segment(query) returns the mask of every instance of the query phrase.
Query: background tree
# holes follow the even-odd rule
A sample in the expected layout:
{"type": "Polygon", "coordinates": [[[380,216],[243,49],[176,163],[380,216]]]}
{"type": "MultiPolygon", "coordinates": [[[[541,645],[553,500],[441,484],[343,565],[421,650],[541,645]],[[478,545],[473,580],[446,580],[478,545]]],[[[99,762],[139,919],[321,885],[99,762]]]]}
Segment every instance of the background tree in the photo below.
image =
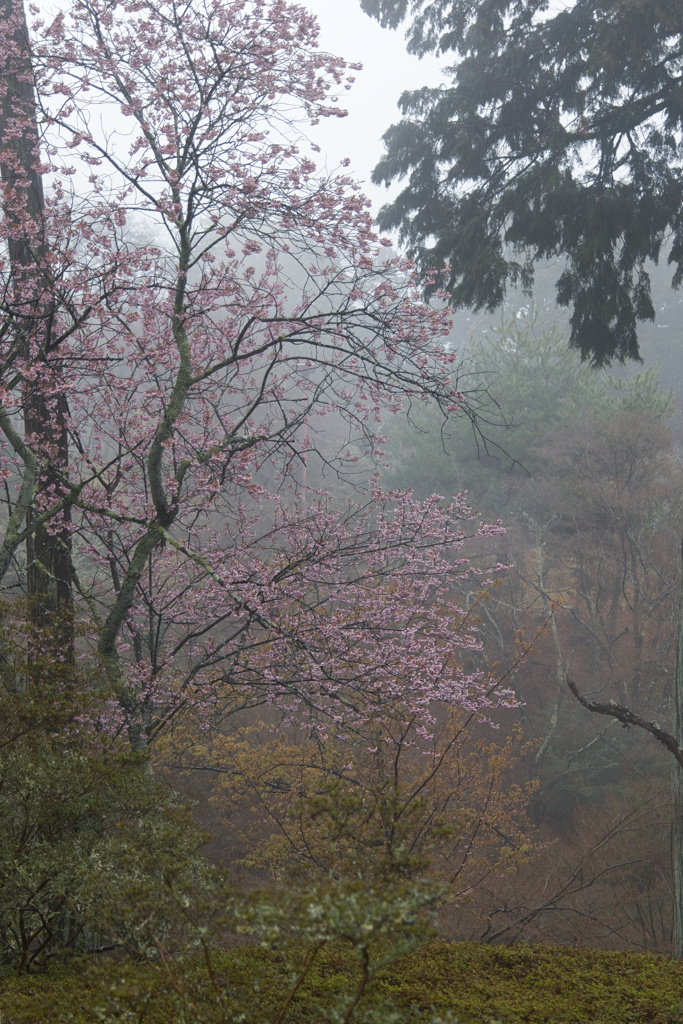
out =
{"type": "Polygon", "coordinates": [[[511,680],[522,705],[516,713],[527,738],[538,742],[526,753],[526,777],[540,782],[528,809],[539,830],[539,849],[528,879],[519,871],[507,897],[491,893],[493,920],[507,923],[501,935],[513,935],[517,927],[541,940],[592,935],[592,941],[642,943],[668,949],[670,920],[661,886],[670,874],[669,850],[660,826],[637,841],[638,822],[662,818],[657,806],[668,807],[666,762],[653,756],[651,745],[598,718],[588,721],[567,690],[567,675],[589,680],[600,702],[632,703],[644,719],[671,722],[678,535],[680,528],[680,457],[671,428],[672,401],[652,370],[615,378],[588,368],[560,335],[517,317],[483,340],[469,343],[461,369],[464,379],[471,373],[496,401],[501,422],[486,429],[499,448],[480,449],[456,421],[443,424],[419,408],[412,413],[423,433],[410,433],[399,420],[389,427],[390,480],[446,494],[467,487],[481,510],[500,509],[507,526],[506,535],[491,540],[496,558],[512,567],[484,599],[464,579],[461,603],[479,618],[486,651],[506,668],[522,643],[535,639],[533,653],[516,666],[511,680]],[[627,830],[603,833],[599,817],[591,828],[587,808],[600,806],[618,821],[631,820],[640,856],[626,856],[627,830]],[[533,886],[539,874],[557,880],[546,892],[550,903],[533,886]],[[580,861],[582,880],[580,884],[573,871],[580,861]]]}
{"type": "Polygon", "coordinates": [[[391,486],[410,486],[420,498],[436,493],[452,494],[467,490],[469,502],[488,514],[498,513],[508,525],[527,505],[525,493],[548,468],[547,460],[541,452],[542,439],[562,430],[569,419],[597,410],[604,401],[607,381],[582,364],[578,355],[567,348],[565,334],[545,324],[542,315],[532,310],[504,316],[480,338],[470,338],[459,353],[462,384],[481,393],[477,414],[486,439],[474,435],[467,421],[452,415],[445,421],[431,407],[414,403],[407,417],[387,420],[389,467],[382,478],[391,486]]]}
{"type": "Polygon", "coordinates": [[[455,55],[448,85],[404,94],[400,102],[405,119],[385,133],[386,152],[373,175],[377,184],[408,178],[408,185],[378,216],[382,229],[397,228],[424,276],[443,269],[454,306],[493,307],[502,304],[508,282],[530,287],[537,262],[560,256],[567,262],[557,282],[557,302],[571,307],[571,343],[597,364],[638,357],[637,323],[654,317],[647,263],[659,260],[666,239],[676,287],[683,276],[683,171],[682,112],[679,100],[683,70],[683,21],[677,0],[641,0],[627,5],[605,0],[575,0],[552,14],[541,0],[497,0],[473,4],[460,0],[361,0],[364,11],[394,28],[410,16],[407,37],[410,52],[455,55]]]}
{"type": "MultiPolygon", "coordinates": [[[[647,261],[657,263],[670,236],[667,260],[674,266],[673,286],[683,279],[683,167],[681,90],[683,29],[679,4],[670,1],[623,4],[577,0],[552,15],[536,0],[471,4],[456,0],[416,1],[410,8],[409,47],[416,52],[454,52],[460,60],[452,69],[453,86],[405,94],[401,103],[407,118],[386,133],[387,152],[375,172],[375,180],[389,182],[409,174],[409,186],[379,215],[382,227],[398,227],[425,276],[448,267],[446,278],[454,305],[500,306],[509,282],[530,287],[537,262],[560,255],[567,263],[557,282],[557,301],[572,308],[570,342],[597,365],[639,356],[637,323],[654,318],[647,261]]],[[[683,954],[683,841],[680,767],[675,764],[675,943],[677,955],[683,954]]],[[[364,10],[395,27],[409,14],[403,0],[365,0],[364,10]]],[[[683,659],[679,658],[675,684],[675,743],[682,743],[683,659]]],[[[679,608],[679,648],[683,643],[683,602],[679,608]]]]}

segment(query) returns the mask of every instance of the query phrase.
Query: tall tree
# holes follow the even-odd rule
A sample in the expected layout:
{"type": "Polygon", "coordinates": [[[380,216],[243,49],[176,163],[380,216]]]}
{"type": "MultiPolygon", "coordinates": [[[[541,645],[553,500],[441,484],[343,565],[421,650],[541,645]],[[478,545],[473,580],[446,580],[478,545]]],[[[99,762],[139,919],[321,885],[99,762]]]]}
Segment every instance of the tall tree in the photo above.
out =
{"type": "MultiPolygon", "coordinates": [[[[4,321],[2,327],[5,352],[4,376],[15,373],[11,363],[19,353],[58,383],[60,370],[51,332],[55,311],[51,281],[44,276],[48,243],[45,231],[45,199],[39,161],[39,141],[29,39],[22,4],[6,0],[0,15],[0,27],[6,38],[0,82],[3,97],[0,106],[0,174],[4,188],[2,208],[9,269],[4,280],[4,321]]],[[[69,511],[66,506],[50,527],[36,518],[35,496],[59,488],[59,482],[68,465],[67,408],[65,393],[57,386],[49,394],[42,387],[34,387],[34,376],[22,379],[24,434],[41,451],[36,465],[23,479],[26,485],[16,506],[17,512],[26,516],[27,591],[34,600],[34,612],[41,620],[58,611],[67,618],[72,610],[69,511]]]]}
{"type": "Polygon", "coordinates": [[[411,13],[407,40],[411,52],[456,55],[449,84],[403,94],[400,104],[405,118],[385,133],[386,152],[373,174],[377,183],[409,178],[406,187],[379,215],[382,229],[399,228],[424,277],[443,270],[453,305],[494,308],[502,303],[508,282],[531,286],[536,262],[561,256],[567,262],[557,282],[558,303],[571,307],[571,343],[596,364],[638,357],[637,322],[655,318],[646,263],[659,260],[666,239],[675,287],[683,281],[683,103],[683,13],[679,0],[639,0],[630,4],[608,0],[572,0],[553,13],[545,0],[392,0],[361,0],[364,10],[386,25],[398,26],[411,13]]]}
{"type": "MultiPolygon", "coordinates": [[[[424,720],[434,698],[481,713],[498,702],[489,679],[463,670],[459,652],[478,643],[474,622],[451,604],[451,582],[467,569],[460,551],[471,539],[500,529],[477,525],[461,499],[445,509],[435,500],[420,504],[404,493],[385,495],[371,482],[340,509],[323,493],[297,497],[297,469],[318,459],[328,473],[352,473],[381,446],[381,413],[409,398],[468,408],[453,372],[453,356],[437,343],[448,330],[448,317],[419,303],[407,263],[382,256],[363,197],[348,177],[318,173],[304,132],[311,121],[340,114],[334,92],[348,82],[345,62],[317,49],[317,24],[301,7],[236,0],[78,0],[45,21],[37,12],[30,30],[30,75],[36,103],[15,104],[0,158],[11,167],[18,135],[40,139],[40,152],[31,144],[31,171],[46,184],[40,223],[26,218],[24,193],[5,180],[0,234],[8,250],[17,236],[16,222],[38,234],[26,265],[50,304],[49,345],[18,345],[12,255],[0,260],[1,467],[5,488],[0,580],[13,583],[15,553],[41,528],[57,533],[70,513],[71,572],[78,610],[115,692],[100,716],[109,729],[126,729],[134,748],[143,748],[173,717],[189,707],[200,716],[249,704],[275,704],[324,732],[325,722],[356,721],[370,703],[377,713],[399,699],[424,720]],[[58,459],[52,437],[21,425],[26,385],[52,410],[62,394],[68,399],[69,461],[58,459]],[[336,451],[317,443],[328,411],[336,411],[336,451]]],[[[12,32],[0,35],[2,59],[17,52],[12,32]]]]}

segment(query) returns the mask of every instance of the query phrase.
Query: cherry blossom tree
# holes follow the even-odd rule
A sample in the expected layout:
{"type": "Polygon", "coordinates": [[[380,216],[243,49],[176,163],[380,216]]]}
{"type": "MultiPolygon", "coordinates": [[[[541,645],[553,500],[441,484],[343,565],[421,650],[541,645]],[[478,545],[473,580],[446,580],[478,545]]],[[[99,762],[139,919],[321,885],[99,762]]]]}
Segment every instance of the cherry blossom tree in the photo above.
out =
{"type": "Polygon", "coordinates": [[[273,703],[325,730],[325,722],[353,721],[371,701],[377,713],[399,702],[427,723],[435,698],[483,715],[502,699],[489,677],[463,670],[463,650],[477,647],[476,625],[450,597],[453,579],[473,570],[462,555],[464,543],[501,529],[477,523],[463,500],[417,502],[407,493],[383,494],[374,483],[341,505],[320,489],[302,496],[296,485],[305,464],[345,477],[381,458],[381,418],[409,401],[434,401],[444,410],[476,414],[458,388],[453,356],[441,342],[449,327],[447,316],[418,302],[407,262],[382,256],[364,197],[348,177],[317,171],[306,132],[322,117],[343,115],[335,94],[350,84],[352,67],[317,48],[316,22],[303,8],[276,0],[75,0],[54,16],[32,7],[27,30],[20,4],[7,2],[2,25],[2,190],[0,458],[5,491],[0,573],[5,589],[23,584],[27,566],[83,619],[116,694],[101,714],[141,748],[182,709],[206,715],[251,703],[273,703]]]}

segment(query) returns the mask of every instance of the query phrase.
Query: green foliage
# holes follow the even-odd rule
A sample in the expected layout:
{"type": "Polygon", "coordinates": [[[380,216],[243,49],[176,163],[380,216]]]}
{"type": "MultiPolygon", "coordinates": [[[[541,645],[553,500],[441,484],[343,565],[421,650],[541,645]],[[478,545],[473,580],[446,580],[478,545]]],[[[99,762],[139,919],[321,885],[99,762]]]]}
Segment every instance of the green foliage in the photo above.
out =
{"type": "MultiPolygon", "coordinates": [[[[389,452],[393,467],[387,478],[390,486],[414,488],[420,497],[439,492],[447,497],[467,489],[474,507],[494,509],[502,516],[511,509],[526,508],[525,492],[531,480],[550,468],[546,445],[550,438],[568,433],[573,420],[609,424],[621,415],[644,414],[653,422],[663,423],[672,411],[672,394],[661,387],[653,368],[623,380],[597,373],[582,362],[578,354],[567,348],[566,340],[555,328],[544,329],[535,316],[519,316],[502,320],[500,328],[470,345],[462,365],[463,380],[489,392],[488,408],[483,408],[479,425],[487,443],[478,442],[468,422],[457,415],[442,424],[438,414],[420,406],[411,409],[409,418],[389,424],[389,452]]],[[[528,501],[536,501],[536,495],[529,489],[528,501]]]]}
{"type": "MultiPolygon", "coordinates": [[[[367,1021],[389,1024],[522,1024],[541,1021],[551,1024],[674,1024],[683,1022],[682,965],[663,956],[535,946],[493,947],[464,943],[433,943],[380,970],[367,991],[365,999],[352,1018],[358,1024],[367,1021]]],[[[270,951],[257,945],[215,953],[211,960],[211,975],[204,960],[197,959],[187,966],[182,997],[173,990],[164,971],[149,965],[77,965],[49,976],[15,977],[0,982],[0,1005],[4,1024],[35,1024],[37,1018],[55,1024],[238,1024],[274,1024],[293,985],[292,964],[300,971],[307,955],[301,946],[270,951]],[[219,1010],[214,985],[224,993],[219,1010]]],[[[346,1005],[360,974],[352,953],[334,945],[320,950],[282,1017],[284,1024],[331,1024],[338,1019],[338,1007],[346,1005]]]]}
{"type": "Polygon", "coordinates": [[[683,1021],[683,1002],[680,995],[681,965],[660,956],[532,946],[501,948],[468,944],[457,945],[435,944],[403,963],[399,978],[387,977],[385,984],[400,1006],[407,1003],[409,993],[414,1005],[435,1007],[437,1011],[452,1010],[461,1024],[516,1024],[531,1021],[561,1022],[565,1024],[624,1024],[647,1021],[668,1024],[683,1021]]]}
{"type": "Polygon", "coordinates": [[[10,977],[0,981],[0,1004],[6,1021],[26,1022],[35,1011],[35,997],[49,1007],[49,1021],[99,1021],[105,1024],[115,1021],[175,1021],[187,1024],[262,1023],[311,1019],[312,1012],[334,1024],[392,1019],[391,1000],[376,995],[364,1006],[379,974],[390,964],[424,942],[430,931],[429,924],[418,912],[434,899],[433,887],[416,884],[391,891],[387,886],[368,889],[360,882],[339,884],[330,878],[305,890],[290,889],[236,901],[232,924],[241,934],[258,935],[261,943],[231,951],[211,950],[206,942],[200,957],[188,944],[169,950],[159,945],[157,957],[141,964],[105,962],[93,965],[76,958],[70,962],[69,970],[54,970],[52,980],[34,976],[29,987],[19,985],[10,977]]]}
{"type": "Polygon", "coordinates": [[[103,677],[92,663],[59,658],[52,633],[26,621],[20,605],[0,607],[2,659],[0,666],[0,899],[0,962],[24,971],[65,953],[118,944],[144,956],[182,929],[182,905],[198,887],[204,868],[198,849],[202,840],[186,815],[153,780],[146,758],[132,752],[126,742],[112,738],[102,726],[101,712],[108,707],[103,677]]]}
{"type": "MultiPolygon", "coordinates": [[[[103,677],[89,660],[60,659],[58,633],[38,627],[20,605],[0,607],[0,810],[4,826],[0,839],[0,953],[7,972],[55,971],[55,986],[36,980],[29,992],[44,992],[40,1013],[50,1020],[140,1021],[154,1010],[163,1021],[260,1021],[271,984],[268,970],[243,991],[214,970],[216,948],[228,931],[259,938],[262,950],[276,951],[285,973],[272,994],[273,1012],[281,1020],[320,951],[337,942],[350,949],[356,966],[352,986],[342,986],[325,1006],[340,1023],[348,1021],[378,970],[424,941],[431,931],[422,911],[439,896],[436,884],[413,879],[400,870],[368,881],[359,862],[346,878],[321,877],[314,881],[242,897],[230,891],[223,871],[213,870],[200,854],[201,838],[185,811],[177,807],[152,776],[150,762],[104,728],[109,703],[103,677]],[[62,999],[61,980],[85,987],[77,1002],[62,999]],[[94,954],[110,951],[128,963],[88,965],[94,954]],[[134,969],[143,960],[147,969],[134,969]]],[[[3,1023],[16,1015],[3,993],[3,1023]]]]}
{"type": "Polygon", "coordinates": [[[639,356],[637,322],[655,319],[647,261],[658,261],[665,238],[673,234],[669,257],[676,287],[683,278],[683,104],[680,97],[680,58],[683,35],[683,8],[678,0],[640,0],[616,4],[611,0],[572,0],[549,13],[547,4],[535,0],[361,0],[365,11],[393,27],[410,16],[408,39],[412,52],[454,54],[450,86],[405,93],[400,100],[404,119],[385,133],[386,152],[373,175],[378,184],[408,178],[404,191],[379,214],[383,230],[399,228],[426,281],[434,281],[433,269],[443,270],[454,305],[491,309],[502,304],[508,283],[530,287],[536,262],[562,256],[567,264],[556,283],[558,303],[571,307],[571,344],[598,365],[639,356]]]}
{"type": "MultiPolygon", "coordinates": [[[[353,1017],[358,1020],[356,1009],[379,971],[422,944],[433,932],[429,920],[420,912],[436,903],[440,888],[431,882],[407,881],[395,878],[369,883],[360,869],[355,879],[330,878],[307,885],[276,891],[269,898],[258,892],[249,906],[236,916],[237,926],[259,934],[264,947],[281,953],[289,967],[290,988],[277,1019],[281,1020],[297,992],[310,973],[322,951],[331,949],[348,964],[344,976],[345,984],[335,986],[333,994],[328,991],[319,1002],[319,1013],[336,1024],[345,1024],[353,1017]],[[294,961],[291,955],[292,939],[296,941],[294,961]]],[[[388,1004],[384,1000],[381,1009],[386,1011],[388,1004]]]]}

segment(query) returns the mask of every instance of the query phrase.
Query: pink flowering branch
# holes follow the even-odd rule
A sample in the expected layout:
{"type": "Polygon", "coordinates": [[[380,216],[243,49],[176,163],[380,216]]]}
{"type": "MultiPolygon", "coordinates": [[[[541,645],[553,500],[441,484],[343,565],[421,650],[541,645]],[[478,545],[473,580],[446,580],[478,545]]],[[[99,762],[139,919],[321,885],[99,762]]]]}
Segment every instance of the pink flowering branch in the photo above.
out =
{"type": "Polygon", "coordinates": [[[484,716],[500,702],[485,674],[464,669],[479,646],[474,619],[454,600],[454,584],[474,571],[465,551],[501,528],[476,524],[463,499],[418,503],[405,493],[384,494],[371,481],[382,447],[382,420],[411,401],[427,401],[477,417],[442,342],[450,327],[448,314],[420,302],[408,262],[383,255],[364,198],[350,178],[318,171],[305,132],[320,117],[343,115],[336,99],[351,81],[346,62],[318,50],[316,21],[298,5],[208,0],[182,6],[138,0],[80,0],[48,20],[36,9],[28,36],[13,33],[22,20],[20,4],[5,8],[0,52],[7,68],[19,59],[31,102],[6,108],[0,147],[3,176],[1,237],[7,247],[33,238],[25,281],[0,257],[0,473],[4,481],[5,526],[0,553],[0,578],[7,587],[26,579],[20,546],[42,532],[68,555],[78,613],[89,621],[92,643],[108,668],[118,699],[106,710],[110,728],[127,727],[133,743],[141,747],[183,708],[207,716],[234,702],[264,701],[316,722],[354,721],[371,705],[375,714],[399,705],[428,722],[433,701],[445,701],[484,716]],[[28,392],[62,420],[64,443],[49,430],[20,424],[28,392]],[[353,481],[358,499],[340,509],[309,481],[326,473],[353,481]],[[46,185],[40,220],[26,212],[21,174],[46,185]],[[32,138],[28,164],[16,159],[16,139],[32,138]],[[19,323],[28,309],[36,330],[25,343],[19,323]]]}

